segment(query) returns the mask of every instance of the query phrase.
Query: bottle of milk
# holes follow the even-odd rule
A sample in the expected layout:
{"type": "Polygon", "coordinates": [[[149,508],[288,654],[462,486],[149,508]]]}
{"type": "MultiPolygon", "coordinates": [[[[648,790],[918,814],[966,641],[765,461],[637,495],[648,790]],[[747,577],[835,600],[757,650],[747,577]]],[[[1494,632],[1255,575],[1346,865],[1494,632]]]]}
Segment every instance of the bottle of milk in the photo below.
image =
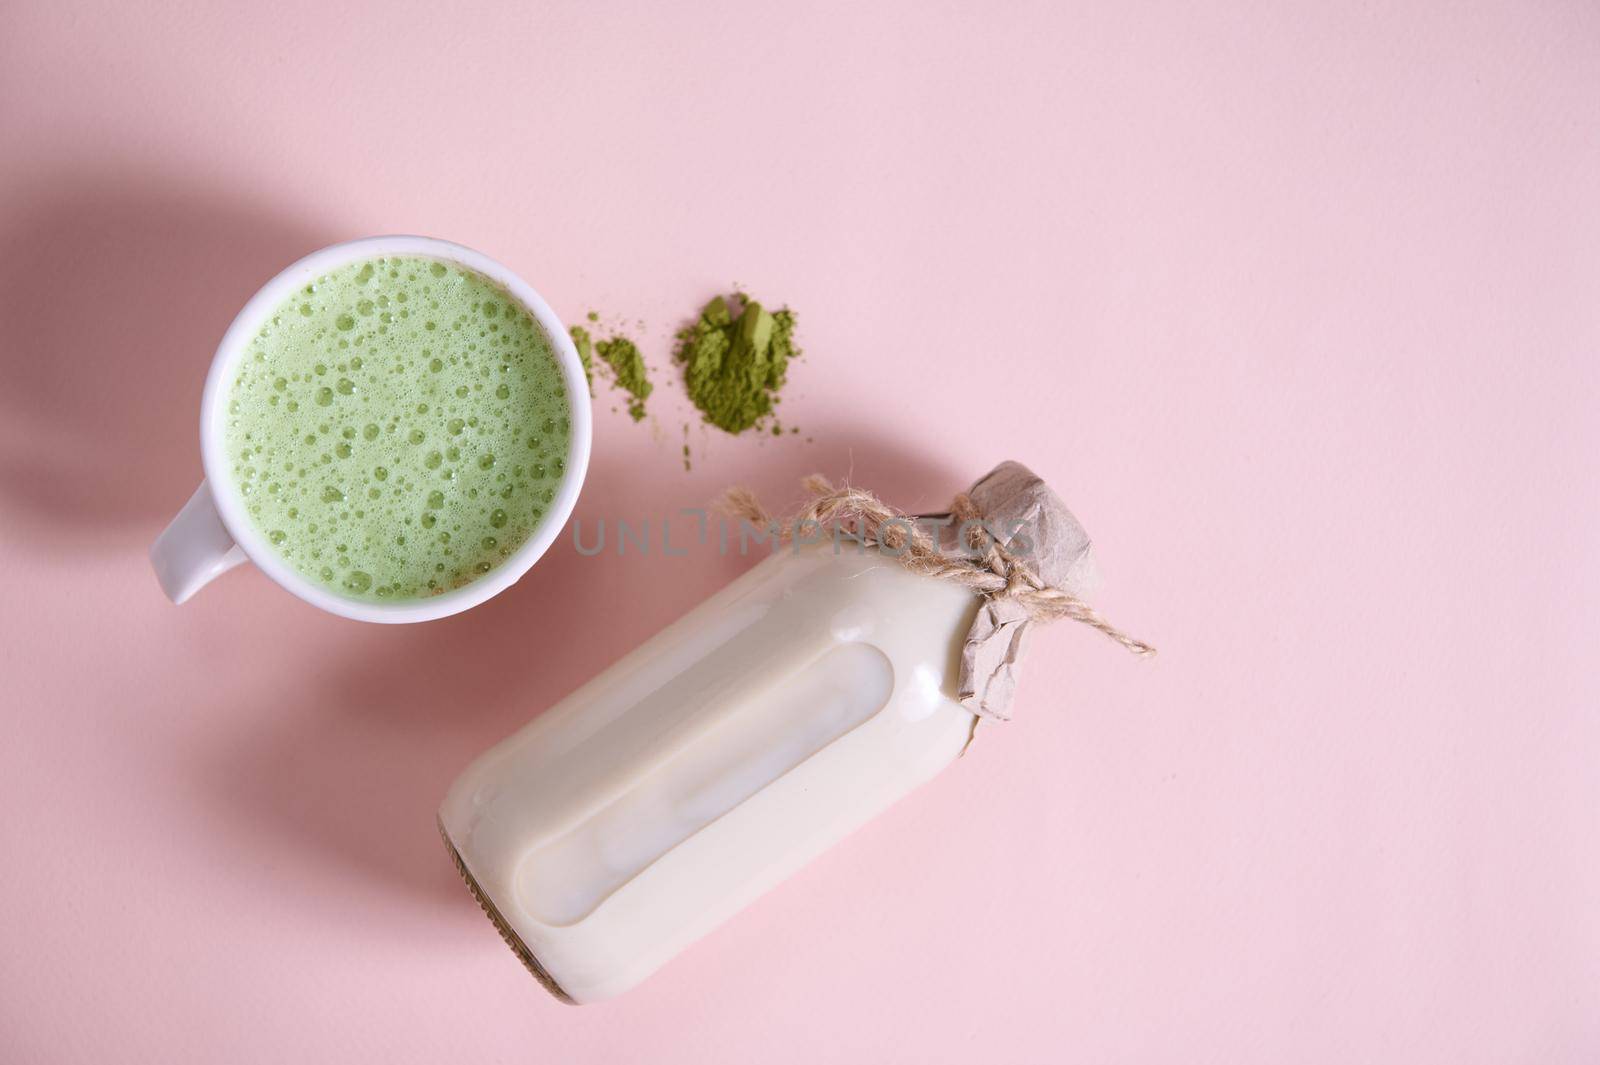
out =
{"type": "MultiPolygon", "coordinates": [[[[454,783],[440,809],[440,827],[460,872],[513,950],[555,995],[577,1004],[599,1001],[624,992],[829,846],[951,763],[970,741],[985,686],[995,700],[1008,701],[1022,628],[969,586],[914,571],[880,550],[830,536],[782,549],[474,762],[454,783]]],[[[1022,467],[1008,462],[972,489],[974,502],[999,493],[1014,527],[993,535],[1044,546],[1049,583],[1072,592],[1090,570],[1088,538],[1055,496],[1022,467]],[[1030,502],[1017,506],[1019,483],[1030,502]]]]}

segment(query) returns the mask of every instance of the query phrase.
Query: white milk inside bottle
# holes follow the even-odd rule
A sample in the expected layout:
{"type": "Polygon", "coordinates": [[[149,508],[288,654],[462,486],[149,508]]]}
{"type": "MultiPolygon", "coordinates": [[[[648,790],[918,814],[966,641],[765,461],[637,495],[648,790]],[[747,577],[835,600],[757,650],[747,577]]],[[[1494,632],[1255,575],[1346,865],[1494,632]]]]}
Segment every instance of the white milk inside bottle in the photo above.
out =
{"type": "MultiPolygon", "coordinates": [[[[957,698],[963,655],[984,599],[962,584],[918,574],[875,549],[829,539],[782,549],[478,759],[455,781],[440,810],[440,828],[463,876],[514,952],[557,996],[583,1004],[620,994],[859,825],[951,763],[969,741],[976,718],[957,698]]],[[[1088,540],[1062,507],[1051,530],[1076,575],[1087,569],[1088,540]]]]}

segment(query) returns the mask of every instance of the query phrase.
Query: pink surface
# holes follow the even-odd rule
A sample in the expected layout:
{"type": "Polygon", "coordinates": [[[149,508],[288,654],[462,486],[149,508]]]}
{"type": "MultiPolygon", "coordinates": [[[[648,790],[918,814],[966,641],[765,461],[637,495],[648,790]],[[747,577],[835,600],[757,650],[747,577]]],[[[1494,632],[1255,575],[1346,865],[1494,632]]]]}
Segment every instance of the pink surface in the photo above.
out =
{"type": "Polygon", "coordinates": [[[9,3],[0,13],[0,559],[6,579],[0,755],[0,1058],[8,1062],[1046,1062],[1585,1062],[1600,1056],[1600,692],[1594,677],[1600,312],[1600,20],[1591,4],[1025,5],[1003,15],[921,2],[798,14],[793,5],[498,4],[451,16],[439,5],[9,3]],[[1099,541],[1108,613],[1164,652],[1142,665],[1086,631],[1055,629],[1037,639],[1014,725],[989,730],[967,759],[621,1001],[576,1011],[543,996],[455,882],[433,831],[433,806],[464,762],[729,579],[738,559],[582,559],[566,539],[513,591],[464,617],[396,631],[324,617],[241,569],[178,610],[161,599],[143,553],[199,479],[195,419],[205,363],[235,308],[295,256],[337,239],[391,230],[435,234],[479,247],[525,275],[569,321],[591,308],[637,320],[660,379],[654,421],[635,427],[602,394],[584,516],[660,517],[743,481],[778,499],[813,468],[927,507],[1003,456],[1027,460],[1055,484],[1099,541]],[[678,462],[686,409],[666,359],[669,334],[698,302],[735,280],[798,308],[807,354],[783,409],[802,435],[766,441],[690,433],[694,471],[678,462]]]}

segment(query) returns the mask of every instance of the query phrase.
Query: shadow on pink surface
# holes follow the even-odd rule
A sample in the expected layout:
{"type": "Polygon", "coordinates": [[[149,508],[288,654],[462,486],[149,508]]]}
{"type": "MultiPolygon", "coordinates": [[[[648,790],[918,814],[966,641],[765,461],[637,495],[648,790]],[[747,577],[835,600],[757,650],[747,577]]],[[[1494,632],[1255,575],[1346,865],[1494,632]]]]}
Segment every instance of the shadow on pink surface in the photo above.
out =
{"type": "Polygon", "coordinates": [[[10,530],[52,550],[143,541],[177,511],[199,481],[198,414],[203,381],[216,345],[236,312],[261,284],[298,257],[335,239],[328,228],[169,178],[109,178],[117,169],[107,164],[102,174],[67,174],[10,197],[11,211],[1,220],[0,321],[7,322],[8,342],[0,352],[0,489],[10,530]]]}
{"type": "MultiPolygon", "coordinates": [[[[692,549],[686,559],[615,552],[614,541],[592,558],[576,551],[570,525],[545,558],[506,594],[462,615],[418,626],[343,628],[336,652],[293,672],[294,684],[271,695],[271,706],[227,711],[241,720],[264,723],[265,732],[220,753],[215,764],[202,769],[209,799],[249,849],[280,854],[300,871],[369,878],[365,886],[431,903],[458,898],[464,914],[472,909],[434,831],[435,810],[450,782],[473,757],[511,733],[755,563],[753,558],[718,555],[714,546],[692,549]]],[[[746,482],[779,510],[797,497],[799,476],[816,471],[864,485],[907,507],[924,506],[963,485],[969,473],[938,469],[897,442],[818,422],[817,445],[774,460],[752,457],[746,482]]],[[[723,486],[608,455],[602,438],[574,519],[583,522],[586,546],[597,521],[658,519],[705,503],[723,486]]],[[[673,539],[693,527],[687,518],[673,539]]]]}

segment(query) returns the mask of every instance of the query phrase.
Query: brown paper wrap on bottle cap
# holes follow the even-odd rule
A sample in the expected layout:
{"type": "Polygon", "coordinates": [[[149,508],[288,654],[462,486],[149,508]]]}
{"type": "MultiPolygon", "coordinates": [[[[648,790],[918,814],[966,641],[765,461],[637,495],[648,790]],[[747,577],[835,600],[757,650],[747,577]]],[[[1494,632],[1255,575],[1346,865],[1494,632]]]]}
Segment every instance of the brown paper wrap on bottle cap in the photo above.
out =
{"type": "MultiPolygon", "coordinates": [[[[1046,584],[1077,595],[1092,586],[1094,570],[1089,536],[1058,496],[1028,468],[1014,461],[1005,461],[975,483],[968,493],[988,533],[1046,584]]],[[[959,682],[959,700],[975,715],[1009,721],[1019,665],[1033,620],[1022,604],[1004,597],[984,597],[963,646],[959,682]]]]}

